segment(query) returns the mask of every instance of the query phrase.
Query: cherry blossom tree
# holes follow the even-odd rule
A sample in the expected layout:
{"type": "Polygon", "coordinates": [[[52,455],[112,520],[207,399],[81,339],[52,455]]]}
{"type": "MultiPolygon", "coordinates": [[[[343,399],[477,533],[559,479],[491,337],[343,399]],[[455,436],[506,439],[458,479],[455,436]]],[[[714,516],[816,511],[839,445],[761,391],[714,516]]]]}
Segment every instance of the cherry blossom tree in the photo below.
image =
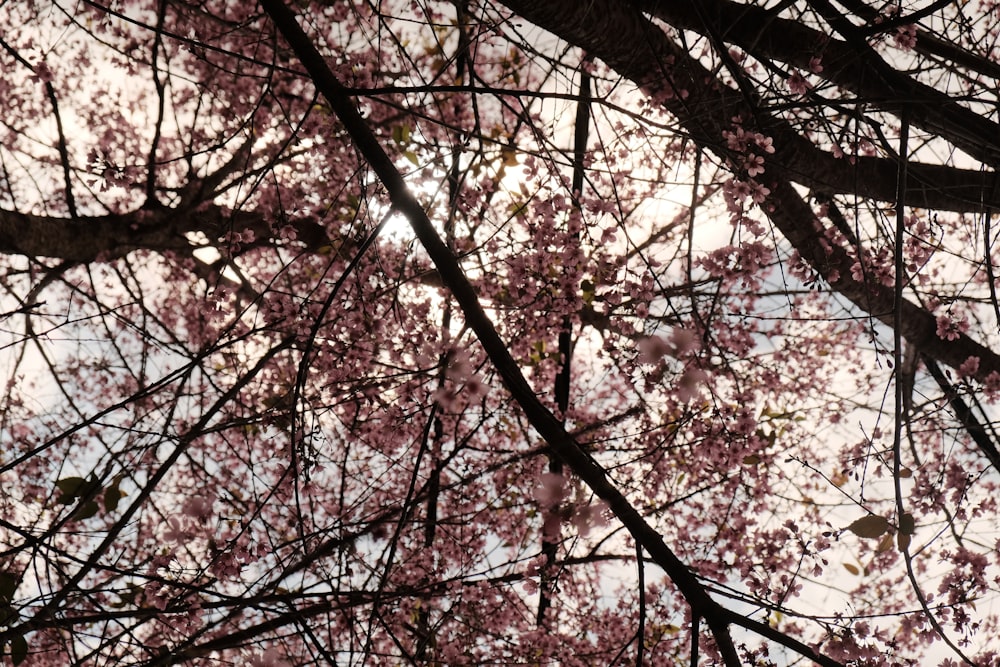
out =
{"type": "Polygon", "coordinates": [[[34,665],[99,664],[989,665],[1000,661],[1000,452],[993,418],[1000,395],[1000,308],[995,281],[1000,7],[990,0],[632,0],[337,1],[29,0],[0,6],[4,114],[0,122],[0,282],[4,392],[0,425],[0,639],[6,661],[34,665]]]}

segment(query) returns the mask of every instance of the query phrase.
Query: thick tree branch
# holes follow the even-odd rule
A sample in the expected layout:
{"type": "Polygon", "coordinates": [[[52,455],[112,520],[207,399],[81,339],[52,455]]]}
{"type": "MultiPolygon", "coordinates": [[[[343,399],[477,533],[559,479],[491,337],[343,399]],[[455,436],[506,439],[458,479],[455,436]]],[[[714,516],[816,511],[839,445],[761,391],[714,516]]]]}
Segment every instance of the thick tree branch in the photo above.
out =
{"type": "Polygon", "coordinates": [[[951,406],[957,418],[979,448],[986,456],[995,469],[1000,470],[1000,452],[996,445],[996,433],[989,421],[986,426],[978,420],[972,408],[963,398],[959,389],[952,384],[933,358],[925,355],[923,361],[928,371],[940,388],[951,406]],[[988,425],[990,433],[987,432],[988,425]]]}
{"type": "MultiPolygon", "coordinates": [[[[914,50],[924,55],[933,56],[950,62],[971,72],[996,79],[1000,79],[1000,64],[965,49],[953,42],[943,39],[917,27],[916,34],[917,42],[914,50]]],[[[839,4],[870,23],[868,27],[862,29],[863,34],[870,35],[889,29],[897,19],[886,21],[879,11],[866,4],[864,0],[839,0],[839,4]]],[[[897,18],[901,20],[912,19],[913,14],[897,18]]]]}
{"type": "Polygon", "coordinates": [[[463,311],[468,324],[475,332],[506,386],[522,409],[529,421],[555,452],[611,509],[636,539],[668,574],[691,606],[695,616],[706,617],[727,665],[740,665],[739,658],[720,609],[694,575],[611,482],[602,468],[565,429],[562,423],[537,399],[479,301],[476,292],[465,276],[455,256],[440,237],[423,209],[352,103],[347,92],[336,78],[310,40],[298,25],[293,13],[278,0],[262,0],[261,4],[297,55],[363,155],[386,187],[394,206],[405,216],[441,274],[442,278],[463,311]]]}
{"type": "Polygon", "coordinates": [[[725,42],[736,45],[759,60],[776,60],[808,71],[812,57],[819,58],[823,69],[815,75],[854,93],[859,100],[892,113],[899,113],[899,100],[905,100],[909,120],[912,125],[933,133],[994,168],[1000,166],[1000,125],[961,105],[951,97],[895,69],[873,50],[865,38],[865,32],[855,27],[826,1],[813,0],[833,26],[846,36],[842,41],[794,20],[781,17],[771,10],[758,6],[726,0],[644,0],[639,4],[642,9],[677,28],[708,34],[710,30],[720,34],[725,42]]]}
{"type": "MultiPolygon", "coordinates": [[[[589,13],[580,11],[576,3],[566,1],[504,0],[505,4],[520,15],[602,60],[663,104],[697,143],[725,158],[727,154],[724,132],[732,130],[731,117],[739,114],[774,139],[775,154],[768,157],[766,174],[771,192],[767,205],[767,215],[804,259],[824,277],[838,293],[891,327],[894,300],[891,287],[858,282],[852,278],[853,258],[843,249],[823,242],[826,236],[810,206],[803,200],[790,181],[887,201],[896,199],[897,167],[895,160],[858,158],[856,170],[847,161],[830,159],[786,124],[751,106],[740,93],[717,82],[710,72],[630,5],[606,0],[592,0],[589,13]],[[806,175],[811,169],[820,175],[817,179],[806,175]]],[[[963,334],[955,340],[944,340],[937,336],[936,317],[909,301],[902,301],[902,335],[925,354],[949,366],[959,367],[971,357],[979,357],[978,380],[984,380],[993,372],[1000,373],[1000,355],[963,334]]],[[[996,198],[994,174],[963,172],[962,178],[972,179],[960,186],[952,180],[961,170],[908,163],[908,205],[934,200],[941,204],[950,199],[960,211],[966,205],[953,198],[983,197],[975,208],[996,198]],[[945,180],[933,184],[932,173],[945,180]],[[913,181],[923,181],[923,186],[912,187],[913,181]]]]}
{"type": "MultiPolygon", "coordinates": [[[[456,257],[440,237],[420,204],[408,189],[402,177],[349,98],[348,92],[335,77],[315,47],[299,26],[293,13],[278,0],[262,0],[261,4],[309,72],[316,86],[327,100],[362,154],[388,190],[393,205],[406,217],[440,273],[442,278],[464,313],[467,323],[475,332],[506,386],[534,428],[574,473],[608,504],[614,514],[668,575],[691,606],[693,617],[706,619],[726,665],[740,665],[740,660],[728,628],[730,616],[708,593],[691,570],[669,548],[658,531],[649,525],[629,501],[608,478],[604,470],[565,429],[560,420],[538,400],[479,301],[477,294],[461,268],[456,257]]],[[[823,665],[838,666],[837,662],[801,645],[805,656],[823,665]]]]}
{"type": "MultiPolygon", "coordinates": [[[[0,209],[0,253],[54,258],[83,263],[108,260],[124,256],[136,250],[165,251],[190,249],[191,243],[186,237],[186,233],[201,232],[212,242],[222,241],[228,233],[252,231],[259,243],[272,238],[272,228],[260,213],[232,211],[220,206],[208,205],[183,209],[143,208],[128,213],[99,216],[82,216],[75,219],[22,213],[0,209]]],[[[322,227],[311,220],[298,220],[287,223],[295,229],[300,241],[314,249],[322,246],[326,237],[322,227]]]]}
{"type": "MultiPolygon", "coordinates": [[[[773,139],[776,153],[768,158],[767,176],[789,180],[824,193],[848,193],[887,202],[895,201],[896,167],[894,159],[859,156],[851,163],[817,147],[787,122],[767,114],[735,90],[718,83],[711,73],[630,5],[598,0],[587,13],[571,3],[536,3],[523,0],[510,0],[504,3],[534,22],[594,54],[658,99],[684,123],[685,129],[701,145],[724,157],[726,151],[721,132],[732,129],[732,117],[752,118],[773,139]]],[[[991,163],[1000,150],[1000,126],[902,74],[872,64],[873,52],[860,61],[855,48],[792,20],[780,18],[766,10],[726,0],[707,0],[697,9],[691,1],[669,2],[646,0],[641,7],[678,28],[706,32],[710,27],[727,40],[762,58],[772,58],[803,68],[821,46],[824,70],[820,74],[876,104],[887,99],[906,99],[914,125],[924,125],[969,153],[991,163]]],[[[122,256],[137,249],[160,251],[185,247],[184,232],[201,231],[214,240],[227,230],[253,229],[258,238],[268,238],[270,229],[248,213],[227,220],[218,206],[196,214],[142,210],[128,214],[79,218],[75,221],[0,211],[0,252],[82,261],[122,256]]],[[[993,173],[910,162],[907,205],[957,211],[1000,209],[1000,182],[993,173]]],[[[239,152],[226,168],[241,164],[239,152]]]]}
{"type": "Polygon", "coordinates": [[[20,213],[0,210],[0,252],[7,254],[19,254],[31,257],[53,257],[81,263],[123,256],[137,249],[174,250],[183,248],[189,245],[182,228],[175,224],[165,224],[161,215],[150,211],[136,211],[128,214],[99,216],[84,216],[73,219],[20,213]]]}
{"type": "MultiPolygon", "coordinates": [[[[729,156],[723,132],[734,130],[733,118],[742,118],[755,123],[757,129],[773,139],[775,153],[767,157],[767,177],[785,179],[812,189],[832,193],[847,193],[869,199],[895,203],[897,165],[894,159],[859,156],[852,160],[837,158],[813,144],[786,121],[764,111],[750,98],[718,81],[712,73],[629,3],[595,0],[584,13],[576,3],[562,2],[541,3],[534,0],[504,0],[504,4],[520,15],[601,60],[633,82],[680,120],[686,132],[700,145],[725,158],[729,156]]],[[[905,195],[908,206],[959,211],[979,211],[1000,204],[1000,187],[992,173],[910,161],[909,166],[909,186],[905,195]]]]}

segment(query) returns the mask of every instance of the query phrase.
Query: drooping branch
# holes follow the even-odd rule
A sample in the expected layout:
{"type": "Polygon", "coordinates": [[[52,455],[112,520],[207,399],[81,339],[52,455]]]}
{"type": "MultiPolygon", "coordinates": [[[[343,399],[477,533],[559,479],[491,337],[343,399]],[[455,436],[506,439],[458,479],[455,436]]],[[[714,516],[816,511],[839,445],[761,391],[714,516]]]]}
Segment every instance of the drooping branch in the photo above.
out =
{"type": "Polygon", "coordinates": [[[69,158],[69,151],[62,117],[55,88],[50,80],[39,76],[38,68],[34,66],[1,38],[0,47],[31,72],[36,78],[44,79],[45,92],[51,106],[56,127],[58,156],[62,170],[65,190],[64,197],[69,214],[74,219],[79,218],[73,190],[72,170],[69,158]]]}
{"type": "MultiPolygon", "coordinates": [[[[996,469],[1000,471],[1000,452],[997,448],[997,435],[992,424],[988,421],[985,425],[978,420],[972,406],[968,404],[961,394],[959,388],[955,387],[938,365],[934,359],[925,355],[923,360],[928,372],[936,382],[951,406],[955,415],[966,431],[996,469]]],[[[970,399],[975,403],[979,403],[974,395],[970,399]]]]}
{"type": "MultiPolygon", "coordinates": [[[[113,527],[107,530],[102,539],[80,563],[80,567],[64,582],[58,593],[47,600],[44,606],[37,610],[33,616],[16,625],[12,625],[0,632],[0,642],[7,643],[11,638],[39,628],[47,627],[50,619],[67,598],[77,593],[80,585],[89,574],[101,568],[101,560],[121,533],[128,527],[133,516],[141,510],[158,485],[175,466],[189,446],[205,433],[208,426],[223,407],[244,388],[255,379],[275,356],[292,345],[293,340],[287,337],[265,352],[253,367],[222,394],[204,413],[183,437],[179,438],[175,447],[164,459],[124,510],[113,527]]],[[[130,403],[140,395],[136,394],[125,401],[130,403]]],[[[191,364],[192,368],[203,359],[199,358],[191,364]]],[[[199,356],[204,357],[209,353],[204,350],[199,356]]],[[[189,368],[179,372],[186,375],[189,368]]],[[[121,406],[113,406],[108,412],[121,406]]]]}
{"type": "MultiPolygon", "coordinates": [[[[591,108],[591,80],[585,65],[580,70],[579,97],[575,119],[571,197],[578,209],[583,190],[586,172],[584,164],[588,143],[591,108]]],[[[554,395],[559,416],[564,424],[570,403],[571,383],[574,345],[573,322],[569,316],[563,316],[558,337],[558,350],[560,365],[555,381],[554,395]]],[[[558,537],[542,536],[542,551],[546,559],[539,592],[538,625],[542,626],[545,619],[545,612],[550,603],[550,597],[554,582],[549,579],[552,566],[557,557],[558,537]]],[[[557,457],[550,457],[549,472],[556,475],[563,475],[563,462],[557,457]]],[[[580,241],[577,234],[576,242],[580,241]]]]}
{"type": "MultiPolygon", "coordinates": [[[[692,616],[706,619],[727,666],[741,664],[729,630],[730,617],[708,593],[702,584],[610,480],[604,470],[565,429],[559,419],[543,405],[527,382],[486,312],[453,253],[442,240],[420,204],[409,190],[401,175],[349,98],[348,94],[297,22],[294,14],[279,0],[262,0],[261,4],[308,71],[317,87],[329,103],[362,154],[385,186],[393,204],[406,218],[440,273],[443,281],[462,310],[468,324],[475,332],[504,383],[534,428],[573,472],[608,504],[614,514],[668,575],[691,606],[692,616]]],[[[803,646],[805,656],[824,665],[836,666],[837,662],[803,646]]]]}

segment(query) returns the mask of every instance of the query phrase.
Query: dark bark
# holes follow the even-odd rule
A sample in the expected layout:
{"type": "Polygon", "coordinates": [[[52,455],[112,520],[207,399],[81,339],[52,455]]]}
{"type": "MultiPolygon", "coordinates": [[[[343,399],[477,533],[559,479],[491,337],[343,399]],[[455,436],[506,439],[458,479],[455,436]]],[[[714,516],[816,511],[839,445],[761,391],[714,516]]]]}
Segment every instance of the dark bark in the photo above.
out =
{"type": "MultiPolygon", "coordinates": [[[[28,214],[0,209],[0,253],[38,258],[47,257],[82,263],[115,259],[140,249],[157,252],[189,250],[193,245],[184,235],[200,231],[213,243],[221,241],[231,232],[253,231],[258,243],[267,243],[272,237],[272,228],[262,215],[253,212],[231,211],[219,206],[206,205],[191,209],[145,208],[123,214],[69,218],[28,214]]],[[[299,241],[314,251],[329,243],[323,227],[310,220],[297,220],[288,222],[296,231],[299,241]]]]}
{"type": "MultiPolygon", "coordinates": [[[[758,6],[724,0],[644,0],[638,4],[641,9],[679,29],[691,30],[706,35],[716,34],[727,44],[736,45],[760,61],[775,61],[808,71],[812,57],[819,57],[823,68],[816,75],[854,94],[856,101],[896,114],[901,100],[905,100],[910,125],[932,133],[994,168],[1000,165],[1000,125],[961,105],[951,97],[893,68],[870,45],[866,38],[874,32],[856,27],[826,1],[811,0],[844,38],[840,39],[758,6]]],[[[964,66],[988,67],[991,76],[1000,75],[994,64],[978,61],[970,62],[966,51],[958,51],[967,56],[961,60],[964,66]]],[[[938,53],[955,58],[954,50],[944,52],[939,48],[938,53]]],[[[875,12],[871,9],[866,20],[875,21],[875,12]]],[[[935,43],[924,35],[927,45],[935,43]]]]}

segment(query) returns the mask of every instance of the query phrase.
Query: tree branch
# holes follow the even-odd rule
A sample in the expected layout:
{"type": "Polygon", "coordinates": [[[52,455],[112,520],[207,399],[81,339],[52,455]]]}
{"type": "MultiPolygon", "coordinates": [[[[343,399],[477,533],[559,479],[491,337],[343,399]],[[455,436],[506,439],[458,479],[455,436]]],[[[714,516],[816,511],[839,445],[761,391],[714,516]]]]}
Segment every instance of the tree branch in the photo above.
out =
{"type": "MultiPolygon", "coordinates": [[[[519,15],[594,56],[631,81],[680,120],[691,139],[725,159],[729,156],[723,132],[733,131],[733,118],[752,119],[761,132],[772,138],[775,153],[767,158],[767,176],[796,182],[807,188],[896,203],[896,159],[858,156],[852,160],[840,159],[814,145],[788,122],[770,114],[724,83],[630,4],[603,0],[592,1],[588,12],[580,12],[578,4],[561,1],[542,3],[532,0],[502,0],[519,15]]],[[[979,211],[1000,201],[1000,186],[992,173],[910,161],[909,185],[904,198],[908,206],[957,211],[979,211]]]]}
{"type": "MultiPolygon", "coordinates": [[[[591,0],[589,14],[569,1],[503,0],[521,16],[600,59],[662,103],[698,144],[724,158],[728,155],[723,132],[731,131],[731,117],[741,115],[774,140],[775,154],[768,157],[766,174],[771,192],[767,202],[767,216],[803,258],[821,274],[839,294],[891,327],[894,299],[892,289],[876,283],[863,283],[852,279],[853,258],[842,248],[825,243],[825,234],[811,207],[804,201],[790,182],[823,184],[819,189],[854,193],[862,197],[894,201],[897,196],[896,160],[858,157],[857,166],[829,157],[784,123],[751,106],[739,92],[723,85],[705,68],[630,5],[606,0],[591,0]],[[821,175],[817,179],[807,175],[810,169],[821,175]]],[[[956,369],[973,356],[981,360],[975,378],[983,382],[992,372],[1000,373],[1000,355],[963,334],[953,341],[937,337],[936,317],[906,299],[901,304],[902,335],[927,355],[956,369]]],[[[961,177],[972,179],[952,190],[951,183],[961,170],[908,162],[907,205],[920,206],[922,201],[950,202],[960,210],[972,204],[965,197],[972,195],[996,199],[995,178],[993,173],[967,172],[961,177]],[[946,181],[925,181],[935,173],[946,181]],[[924,185],[913,187],[913,181],[924,181],[924,185]]],[[[986,200],[981,200],[969,210],[981,208],[986,200]]]]}
{"type": "MultiPolygon", "coordinates": [[[[898,113],[898,100],[906,100],[908,119],[912,125],[936,134],[977,159],[996,168],[1000,165],[1000,125],[959,104],[950,96],[918,81],[895,69],[873,50],[864,37],[868,32],[855,27],[825,0],[810,0],[822,9],[823,15],[846,39],[839,40],[794,20],[780,17],[771,10],[729,0],[644,0],[639,4],[643,10],[677,28],[708,34],[710,30],[718,31],[726,42],[737,45],[758,60],[777,60],[802,69],[809,69],[812,57],[820,58],[822,69],[817,76],[855,94],[859,100],[892,113],[898,113]]],[[[905,17],[910,22],[917,18],[905,17]]]]}
{"type": "MultiPolygon", "coordinates": [[[[0,209],[0,253],[25,255],[31,257],[48,257],[83,263],[115,259],[137,250],[148,250],[156,252],[186,250],[192,245],[184,235],[200,231],[212,242],[222,241],[229,232],[252,231],[258,242],[265,242],[274,236],[271,227],[261,214],[253,212],[233,211],[213,204],[180,209],[158,208],[141,208],[127,213],[71,218],[38,215],[0,209]]],[[[326,235],[322,225],[307,219],[288,221],[295,230],[300,240],[313,250],[323,246],[326,235]]]]}
{"type": "MultiPolygon", "coordinates": [[[[293,13],[278,0],[262,0],[261,4],[309,72],[316,86],[327,100],[362,154],[385,186],[393,204],[408,220],[464,314],[468,325],[473,329],[505,384],[531,424],[568,467],[604,501],[637,541],[665,571],[691,606],[693,616],[704,618],[710,627],[726,665],[742,664],[728,629],[729,617],[719,604],[712,599],[693,573],[671,550],[657,531],[651,526],[608,478],[604,470],[565,429],[559,419],[538,400],[479,301],[476,292],[464,274],[455,256],[440,237],[420,204],[408,189],[402,177],[351,101],[348,92],[335,77],[311,41],[299,26],[293,13]]],[[[840,664],[805,647],[803,655],[824,665],[834,667],[840,664]]]]}

